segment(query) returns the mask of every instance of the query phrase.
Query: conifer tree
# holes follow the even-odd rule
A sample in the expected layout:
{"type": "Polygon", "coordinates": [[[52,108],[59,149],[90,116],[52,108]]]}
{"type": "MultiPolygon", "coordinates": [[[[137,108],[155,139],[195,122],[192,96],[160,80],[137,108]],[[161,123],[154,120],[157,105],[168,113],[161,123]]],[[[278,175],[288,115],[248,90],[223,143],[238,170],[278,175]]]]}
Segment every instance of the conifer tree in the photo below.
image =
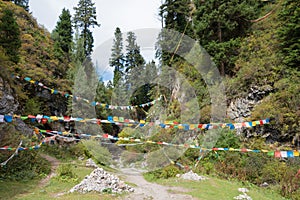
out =
{"type": "Polygon", "coordinates": [[[84,59],[85,59],[85,52],[83,38],[81,38],[79,33],[78,29],[76,29],[74,42],[73,53],[73,61],[76,62],[83,63],[84,59]]]}
{"type": "Polygon", "coordinates": [[[81,37],[83,38],[85,53],[86,56],[90,56],[93,49],[93,44],[94,40],[90,28],[96,26],[100,26],[97,21],[95,3],[94,3],[90,0],[80,0],[77,6],[78,7],[74,7],[75,12],[74,19],[75,27],[80,29],[81,31],[81,37]]]}
{"type": "Polygon", "coordinates": [[[55,42],[55,46],[61,50],[66,54],[69,54],[71,50],[73,35],[72,37],[73,32],[72,28],[71,17],[69,10],[64,8],[62,11],[62,13],[59,17],[59,19],[53,32],[55,42]]]}
{"type": "Polygon", "coordinates": [[[282,21],[282,25],[280,29],[278,30],[279,40],[281,41],[280,45],[281,49],[281,52],[283,56],[283,62],[288,66],[294,68],[298,70],[300,69],[300,2],[298,1],[290,0],[286,0],[283,5],[283,9],[281,11],[279,15],[280,20],[282,21]]]}
{"type": "Polygon", "coordinates": [[[117,27],[114,34],[115,35],[115,39],[113,41],[113,46],[111,50],[112,52],[111,57],[109,62],[111,67],[114,67],[114,72],[113,83],[114,87],[116,87],[121,79],[122,77],[123,72],[124,68],[124,56],[122,52],[123,50],[123,41],[122,34],[120,28],[117,27]]]}
{"type": "Polygon", "coordinates": [[[160,38],[158,43],[161,48],[157,53],[157,57],[161,57],[162,63],[168,65],[171,61],[180,59],[177,54],[185,53],[189,51],[189,44],[186,44],[185,41],[181,41],[180,38],[174,37],[174,35],[171,31],[175,31],[181,34],[194,38],[194,31],[192,25],[192,17],[193,5],[190,0],[165,0],[163,4],[160,6],[160,10],[159,14],[161,18],[163,27],[168,30],[163,30],[161,34],[160,33],[160,38]],[[177,45],[179,47],[175,53],[177,45]]]}
{"type": "Polygon", "coordinates": [[[20,32],[19,27],[12,11],[8,9],[5,9],[2,16],[0,26],[0,44],[3,48],[10,59],[12,61],[16,63],[20,62],[19,61],[19,48],[21,47],[20,32]]]}
{"type": "Polygon", "coordinates": [[[207,0],[203,1],[195,1],[196,11],[194,21],[196,32],[200,43],[214,59],[220,70],[222,75],[231,74],[238,48],[240,43],[239,38],[244,36],[247,32],[251,24],[250,20],[255,18],[258,2],[254,0],[207,0]]]}
{"type": "Polygon", "coordinates": [[[136,42],[136,37],[134,33],[132,32],[128,32],[126,41],[127,43],[126,48],[125,65],[126,69],[124,70],[128,73],[131,69],[141,66],[145,64],[145,61],[140,52],[140,48],[136,42]]]}

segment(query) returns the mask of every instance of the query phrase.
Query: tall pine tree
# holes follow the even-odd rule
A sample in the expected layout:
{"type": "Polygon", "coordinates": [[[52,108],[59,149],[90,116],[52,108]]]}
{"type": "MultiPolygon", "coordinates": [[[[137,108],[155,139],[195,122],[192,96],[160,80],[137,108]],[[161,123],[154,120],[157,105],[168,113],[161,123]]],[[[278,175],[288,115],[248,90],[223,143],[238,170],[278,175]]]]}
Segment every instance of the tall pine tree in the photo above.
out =
{"type": "Polygon", "coordinates": [[[78,7],[74,7],[75,12],[74,19],[75,27],[80,28],[81,30],[81,37],[83,38],[84,44],[85,54],[86,56],[90,56],[92,51],[93,51],[93,43],[94,41],[92,33],[90,29],[92,27],[96,26],[100,26],[97,21],[95,3],[94,3],[90,0],[80,0],[77,6],[78,7]]]}
{"type": "Polygon", "coordinates": [[[68,55],[70,53],[71,49],[73,36],[72,37],[73,32],[71,20],[71,16],[69,10],[64,8],[62,11],[62,13],[59,17],[59,19],[55,28],[53,32],[55,43],[55,47],[60,49],[57,51],[61,51],[60,50],[65,53],[64,54],[68,55]]]}
{"type": "Polygon", "coordinates": [[[112,52],[111,57],[109,62],[111,67],[114,67],[114,71],[113,84],[115,88],[119,83],[120,79],[121,80],[124,68],[124,56],[122,50],[123,52],[123,41],[122,34],[120,28],[117,27],[114,34],[115,35],[115,39],[113,41],[113,46],[111,50],[112,52]]]}
{"type": "Polygon", "coordinates": [[[12,11],[8,9],[5,9],[2,16],[0,26],[0,47],[1,45],[12,62],[13,61],[14,63],[18,63],[20,58],[19,57],[19,48],[21,47],[20,32],[19,27],[12,11]]]}
{"type": "Polygon", "coordinates": [[[161,58],[163,64],[169,65],[171,61],[180,59],[179,58],[178,54],[186,53],[190,50],[189,45],[190,44],[186,44],[184,40],[183,41],[179,38],[174,35],[180,36],[177,34],[173,34],[172,31],[176,31],[178,33],[183,34],[192,38],[194,38],[194,33],[192,25],[192,19],[193,5],[190,0],[165,0],[163,4],[160,6],[160,10],[159,14],[161,18],[163,27],[168,30],[163,30],[161,34],[160,33],[160,38],[158,43],[161,48],[157,53],[157,56],[161,58]]]}
{"type": "Polygon", "coordinates": [[[145,63],[145,61],[140,52],[140,48],[137,43],[136,41],[136,37],[134,33],[135,32],[128,32],[126,41],[127,43],[126,48],[125,65],[126,67],[125,72],[130,72],[133,68],[143,66],[145,63]]]}

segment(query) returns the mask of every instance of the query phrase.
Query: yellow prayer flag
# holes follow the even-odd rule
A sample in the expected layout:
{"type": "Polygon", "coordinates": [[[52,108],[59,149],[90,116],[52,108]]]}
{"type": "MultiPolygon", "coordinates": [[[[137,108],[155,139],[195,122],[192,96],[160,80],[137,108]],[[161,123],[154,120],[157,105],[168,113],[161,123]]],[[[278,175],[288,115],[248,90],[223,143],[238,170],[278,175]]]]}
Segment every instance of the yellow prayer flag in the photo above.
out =
{"type": "Polygon", "coordinates": [[[58,119],[58,117],[54,116],[50,116],[50,119],[54,121],[57,121],[58,119]]]}
{"type": "Polygon", "coordinates": [[[116,116],[114,116],[113,119],[113,121],[118,122],[119,120],[120,119],[116,116]]]}

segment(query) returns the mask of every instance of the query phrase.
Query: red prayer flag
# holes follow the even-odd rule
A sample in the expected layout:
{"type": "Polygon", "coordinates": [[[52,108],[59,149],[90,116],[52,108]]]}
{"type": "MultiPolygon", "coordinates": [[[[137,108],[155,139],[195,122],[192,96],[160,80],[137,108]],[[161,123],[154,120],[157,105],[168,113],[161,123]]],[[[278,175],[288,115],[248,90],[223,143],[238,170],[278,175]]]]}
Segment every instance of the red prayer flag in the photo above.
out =
{"type": "Polygon", "coordinates": [[[275,157],[276,158],[281,158],[281,152],[279,151],[275,151],[275,155],[274,153],[275,157]]]}

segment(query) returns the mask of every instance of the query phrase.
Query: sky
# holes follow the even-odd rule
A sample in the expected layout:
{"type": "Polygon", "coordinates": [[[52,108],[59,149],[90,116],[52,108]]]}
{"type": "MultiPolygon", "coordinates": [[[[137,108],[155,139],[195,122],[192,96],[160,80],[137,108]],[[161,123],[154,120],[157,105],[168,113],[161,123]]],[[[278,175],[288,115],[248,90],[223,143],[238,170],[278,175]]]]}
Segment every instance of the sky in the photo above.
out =
{"type": "MultiPolygon", "coordinates": [[[[93,55],[93,60],[97,60],[97,62],[101,62],[100,67],[100,72],[104,80],[108,80],[112,78],[112,71],[111,67],[108,67],[106,62],[103,57],[105,54],[107,61],[110,52],[103,52],[106,51],[110,51],[112,39],[114,38],[114,32],[117,26],[119,27],[123,33],[130,31],[140,30],[141,36],[152,34],[162,27],[158,14],[161,0],[91,0],[95,3],[97,15],[97,20],[101,25],[100,27],[96,27],[93,29],[94,43],[94,54],[102,54],[101,61],[98,60],[99,55],[93,55]],[[98,49],[102,47],[105,47],[103,51],[98,49]]],[[[54,29],[61,13],[63,8],[66,8],[70,10],[72,17],[74,13],[73,8],[77,6],[79,0],[30,0],[29,3],[30,13],[37,19],[38,23],[42,25],[50,32],[54,29]]],[[[141,48],[143,56],[148,60],[152,59],[154,46],[150,47],[141,48]]],[[[139,35],[137,35],[138,43],[139,41],[139,35]]],[[[126,39],[126,34],[122,37],[126,39]]],[[[152,36],[156,38],[156,35],[152,36]]]]}

